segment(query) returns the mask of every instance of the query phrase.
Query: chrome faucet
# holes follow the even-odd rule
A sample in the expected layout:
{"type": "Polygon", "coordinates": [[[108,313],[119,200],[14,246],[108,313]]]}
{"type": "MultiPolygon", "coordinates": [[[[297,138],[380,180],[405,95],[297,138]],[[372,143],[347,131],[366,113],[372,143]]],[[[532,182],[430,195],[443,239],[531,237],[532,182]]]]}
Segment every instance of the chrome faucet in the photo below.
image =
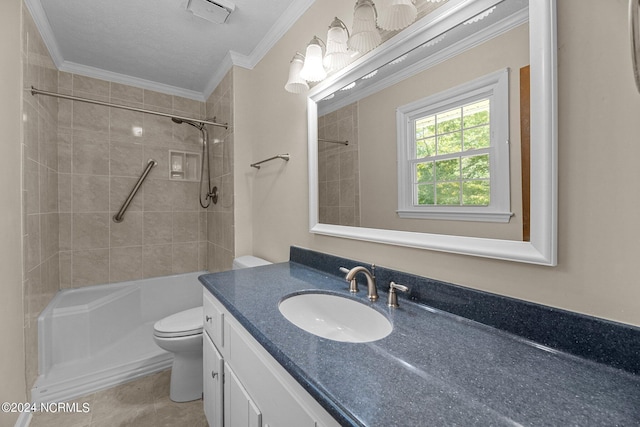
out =
{"type": "Polygon", "coordinates": [[[371,268],[371,272],[366,268],[362,266],[357,266],[348,271],[346,268],[340,268],[340,270],[347,273],[345,279],[346,281],[350,283],[350,292],[354,293],[358,291],[357,284],[355,277],[358,273],[362,272],[365,276],[367,281],[368,291],[368,296],[369,300],[374,301],[378,300],[378,295],[377,291],[375,273],[375,265],[372,264],[371,268]]]}

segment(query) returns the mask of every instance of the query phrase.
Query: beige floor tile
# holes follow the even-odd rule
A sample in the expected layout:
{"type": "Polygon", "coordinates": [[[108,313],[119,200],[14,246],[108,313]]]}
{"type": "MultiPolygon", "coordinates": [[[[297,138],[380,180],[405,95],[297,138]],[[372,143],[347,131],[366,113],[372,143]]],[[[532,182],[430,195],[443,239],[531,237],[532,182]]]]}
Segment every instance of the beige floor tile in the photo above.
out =
{"type": "Polygon", "coordinates": [[[143,427],[207,427],[202,400],[182,403],[172,402],[169,397],[170,369],[118,386],[73,400],[82,407],[82,403],[88,403],[91,411],[87,413],[61,413],[49,414],[39,413],[34,415],[30,427],[126,427],[130,426],[143,427]]]}

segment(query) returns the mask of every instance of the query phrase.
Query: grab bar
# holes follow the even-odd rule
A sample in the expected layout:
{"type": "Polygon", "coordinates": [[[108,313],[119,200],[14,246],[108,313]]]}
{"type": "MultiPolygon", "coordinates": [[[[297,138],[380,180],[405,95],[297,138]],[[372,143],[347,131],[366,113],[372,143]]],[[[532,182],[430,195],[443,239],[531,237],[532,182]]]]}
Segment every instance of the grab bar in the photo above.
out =
{"type": "Polygon", "coordinates": [[[640,73],[639,69],[640,53],[640,29],[638,24],[639,14],[639,6],[640,0],[630,0],[629,5],[629,27],[631,43],[631,51],[633,70],[637,89],[640,91],[640,73]]]}
{"type": "Polygon", "coordinates": [[[260,169],[260,164],[276,159],[282,159],[289,162],[290,156],[289,154],[280,154],[270,158],[251,164],[250,167],[255,167],[256,169],[260,169]]]}
{"type": "Polygon", "coordinates": [[[139,189],[141,185],[144,181],[152,168],[157,165],[156,161],[151,158],[148,162],[146,167],[139,179],[128,196],[120,209],[117,214],[113,216],[113,222],[119,223],[123,221],[124,214],[139,189]]]}

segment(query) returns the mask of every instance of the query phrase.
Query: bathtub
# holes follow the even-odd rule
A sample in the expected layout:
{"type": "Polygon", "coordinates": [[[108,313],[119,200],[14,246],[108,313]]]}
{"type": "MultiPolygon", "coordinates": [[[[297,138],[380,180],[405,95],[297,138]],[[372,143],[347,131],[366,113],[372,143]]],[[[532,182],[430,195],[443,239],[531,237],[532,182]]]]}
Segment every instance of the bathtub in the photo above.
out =
{"type": "Polygon", "coordinates": [[[39,375],[32,389],[32,401],[36,403],[65,401],[138,378],[171,367],[172,355],[156,345],[153,339],[153,325],[157,320],[177,312],[202,305],[202,287],[197,277],[208,272],[195,272],[184,274],[59,291],[38,318],[38,355],[39,375]]]}

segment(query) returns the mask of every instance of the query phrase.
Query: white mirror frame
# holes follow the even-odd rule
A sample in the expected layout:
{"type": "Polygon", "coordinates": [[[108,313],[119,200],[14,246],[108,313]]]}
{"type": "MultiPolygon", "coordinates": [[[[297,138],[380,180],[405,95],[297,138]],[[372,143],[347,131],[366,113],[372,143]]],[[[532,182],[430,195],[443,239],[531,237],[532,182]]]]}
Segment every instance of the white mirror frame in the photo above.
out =
{"type": "Polygon", "coordinates": [[[557,265],[557,75],[556,0],[530,0],[529,5],[530,80],[533,90],[530,95],[531,139],[530,166],[530,242],[425,233],[324,224],[318,222],[318,149],[317,102],[330,94],[438,35],[442,33],[450,22],[463,22],[500,1],[496,0],[451,0],[448,6],[436,10],[437,16],[427,25],[414,25],[313,88],[308,95],[309,220],[311,233],[401,246],[550,266],[557,265]]]}

